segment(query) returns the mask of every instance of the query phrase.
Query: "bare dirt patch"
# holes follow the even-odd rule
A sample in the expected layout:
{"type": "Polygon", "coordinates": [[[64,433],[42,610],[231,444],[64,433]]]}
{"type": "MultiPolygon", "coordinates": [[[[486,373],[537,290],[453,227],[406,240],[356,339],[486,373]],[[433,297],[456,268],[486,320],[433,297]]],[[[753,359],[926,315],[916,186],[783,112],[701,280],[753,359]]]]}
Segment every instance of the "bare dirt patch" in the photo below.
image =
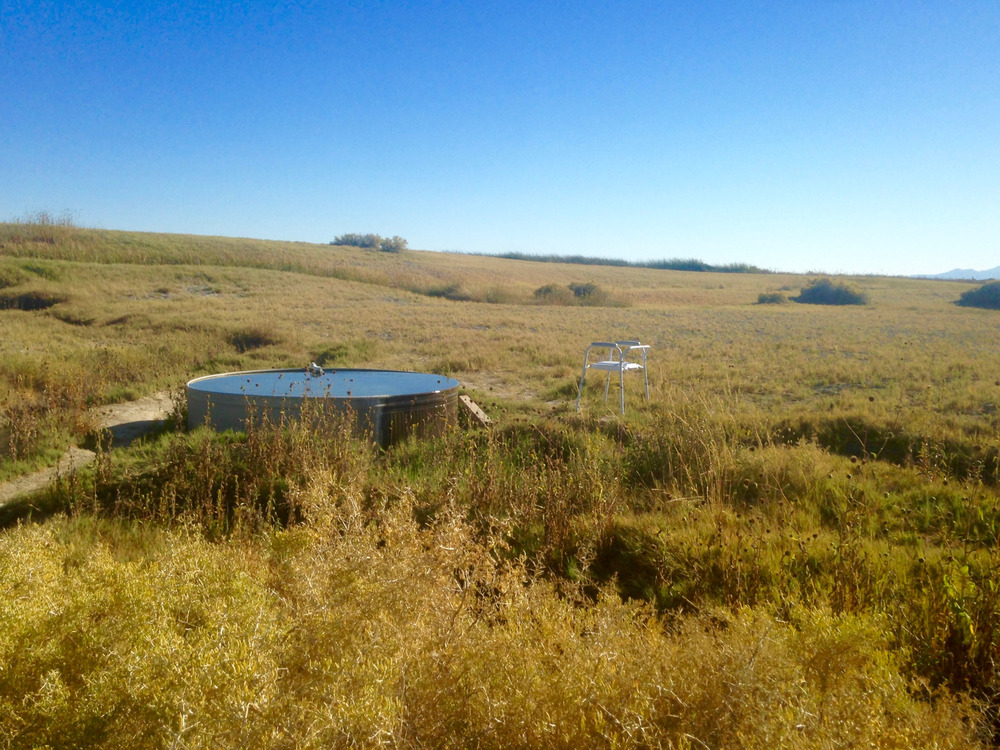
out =
{"type": "MultiPolygon", "coordinates": [[[[92,411],[93,420],[99,430],[106,430],[111,434],[111,447],[125,446],[142,436],[162,427],[173,408],[174,403],[170,393],[162,392],[135,401],[99,407],[92,411]]],[[[41,491],[55,482],[58,478],[67,476],[93,461],[96,455],[93,451],[76,446],[70,446],[55,466],[0,484],[0,506],[41,491]]]]}

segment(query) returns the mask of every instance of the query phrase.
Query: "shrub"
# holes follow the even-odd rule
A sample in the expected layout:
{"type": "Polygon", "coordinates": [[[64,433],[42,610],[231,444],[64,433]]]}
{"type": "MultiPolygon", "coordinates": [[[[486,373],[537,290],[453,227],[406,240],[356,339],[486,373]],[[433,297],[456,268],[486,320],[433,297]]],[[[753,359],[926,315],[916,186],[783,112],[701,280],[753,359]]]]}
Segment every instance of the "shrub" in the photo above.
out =
{"type": "Polygon", "coordinates": [[[788,298],[783,294],[779,292],[768,292],[766,293],[760,293],[758,297],[757,304],[783,304],[788,302],[788,298]]]}
{"type": "Polygon", "coordinates": [[[454,301],[473,301],[474,297],[464,290],[460,284],[456,283],[447,284],[428,288],[423,292],[427,296],[448,299],[454,301]]]}
{"type": "Polygon", "coordinates": [[[587,283],[583,284],[575,283],[570,283],[569,288],[572,292],[576,300],[577,304],[591,306],[608,306],[613,304],[609,294],[599,286],[593,283],[587,283]]]}
{"type": "Polygon", "coordinates": [[[1000,281],[993,281],[983,285],[976,289],[963,292],[956,304],[960,306],[983,308],[984,309],[1000,309],[1000,281]]]}
{"type": "Polygon", "coordinates": [[[350,246],[364,248],[372,248],[379,247],[383,239],[380,235],[374,234],[347,233],[337,237],[329,244],[340,246],[350,246]]]}
{"type": "Polygon", "coordinates": [[[791,298],[796,302],[808,304],[831,305],[864,305],[868,303],[867,295],[844,283],[835,283],[827,277],[811,281],[800,293],[798,297],[791,298]]]}
{"type": "Polygon", "coordinates": [[[569,288],[577,298],[590,298],[600,293],[600,288],[595,284],[590,282],[582,284],[574,282],[569,284],[569,288]]]}
{"type": "Polygon", "coordinates": [[[609,306],[617,304],[606,291],[593,282],[583,283],[572,282],[566,287],[561,287],[555,284],[548,284],[535,290],[534,297],[539,303],[554,305],[609,306]]]}
{"type": "Polygon", "coordinates": [[[379,243],[378,247],[381,252],[400,253],[406,250],[408,246],[407,241],[403,238],[398,236],[394,236],[391,238],[383,238],[379,243]]]}
{"type": "Polygon", "coordinates": [[[567,287],[563,287],[555,284],[548,284],[539,288],[534,291],[534,298],[541,303],[557,305],[566,305],[573,304],[573,296],[567,287]]]}
{"type": "Polygon", "coordinates": [[[408,249],[408,243],[404,238],[397,236],[384,239],[381,235],[369,233],[365,234],[355,233],[349,233],[338,236],[328,244],[339,246],[350,246],[369,249],[377,249],[383,252],[400,253],[408,249]]]}

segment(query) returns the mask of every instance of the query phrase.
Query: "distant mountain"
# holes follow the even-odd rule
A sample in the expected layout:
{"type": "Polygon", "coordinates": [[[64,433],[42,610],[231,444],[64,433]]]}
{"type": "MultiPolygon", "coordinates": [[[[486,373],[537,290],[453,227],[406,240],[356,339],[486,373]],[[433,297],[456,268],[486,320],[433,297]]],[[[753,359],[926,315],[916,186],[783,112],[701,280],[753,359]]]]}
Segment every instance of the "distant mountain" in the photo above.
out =
{"type": "Polygon", "coordinates": [[[1000,279],[1000,265],[991,269],[982,271],[978,271],[971,269],[955,269],[941,274],[920,276],[920,278],[937,279],[976,280],[1000,279]]]}

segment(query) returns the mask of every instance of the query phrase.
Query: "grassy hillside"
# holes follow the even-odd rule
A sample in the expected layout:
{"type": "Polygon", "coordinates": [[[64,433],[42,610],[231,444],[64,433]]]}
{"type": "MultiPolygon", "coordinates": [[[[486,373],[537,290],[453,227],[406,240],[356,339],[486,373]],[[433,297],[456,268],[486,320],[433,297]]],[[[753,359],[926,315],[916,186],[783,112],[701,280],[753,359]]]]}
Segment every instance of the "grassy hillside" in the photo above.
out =
{"type": "Polygon", "coordinates": [[[340,247],[14,224],[0,226],[0,478],[50,463],[66,443],[90,440],[87,407],[180,386],[194,375],[246,368],[303,366],[313,359],[350,366],[427,370],[453,375],[497,422],[491,431],[460,430],[437,440],[374,452],[336,422],[319,434],[294,426],[263,426],[244,436],[173,430],[131,448],[102,454],[93,469],[35,499],[33,519],[0,533],[0,665],[0,734],[8,744],[82,743],[106,746],[329,746],[333,744],[741,747],[857,745],[967,747],[989,740],[998,725],[1000,518],[999,364],[996,312],[956,307],[964,283],[873,277],[847,280],[868,298],[867,306],[758,305],[761,294],[797,295],[812,278],[777,274],[721,274],[547,263],[411,251],[395,254],[340,247]],[[627,337],[651,344],[649,404],[635,383],[626,384],[627,418],[619,419],[592,375],[578,415],[574,406],[583,350],[591,340],[627,337]],[[610,306],[539,305],[536,288],[597,284],[610,306]]]}

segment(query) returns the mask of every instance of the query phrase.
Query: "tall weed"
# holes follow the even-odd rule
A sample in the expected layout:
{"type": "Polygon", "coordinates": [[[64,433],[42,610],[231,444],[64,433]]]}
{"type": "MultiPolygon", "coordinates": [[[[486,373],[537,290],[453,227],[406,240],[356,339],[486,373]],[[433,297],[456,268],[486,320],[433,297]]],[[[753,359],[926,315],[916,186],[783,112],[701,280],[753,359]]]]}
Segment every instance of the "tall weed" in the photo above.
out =
{"type": "MultiPolygon", "coordinates": [[[[875,617],[836,617],[821,609],[799,613],[792,622],[782,622],[756,609],[684,618],[666,630],[644,609],[603,593],[592,603],[559,589],[495,553],[496,539],[481,543],[460,512],[444,511],[431,526],[421,528],[404,502],[364,511],[336,500],[322,523],[238,542],[210,543],[183,525],[140,543],[108,521],[81,535],[86,519],[23,527],[0,537],[0,618],[6,625],[0,632],[0,735],[7,744],[145,747],[396,745],[405,747],[618,746],[765,746],[826,747],[847,742],[870,746],[977,747],[974,710],[942,693],[932,704],[916,701],[886,643],[886,623],[875,617]]],[[[328,484],[305,484],[313,506],[326,502],[328,484]]]]}

